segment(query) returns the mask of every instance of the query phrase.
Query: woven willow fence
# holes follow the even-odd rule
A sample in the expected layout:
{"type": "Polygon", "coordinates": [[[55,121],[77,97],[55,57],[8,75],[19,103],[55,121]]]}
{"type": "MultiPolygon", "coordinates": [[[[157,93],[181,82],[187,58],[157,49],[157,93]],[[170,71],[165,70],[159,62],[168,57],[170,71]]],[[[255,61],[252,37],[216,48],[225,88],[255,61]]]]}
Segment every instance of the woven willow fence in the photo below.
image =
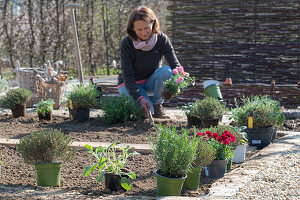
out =
{"type": "Polygon", "coordinates": [[[300,0],[172,0],[168,6],[171,16],[168,18],[170,27],[168,31],[177,55],[182,65],[193,75],[199,80],[215,79],[220,81],[224,81],[226,77],[231,77],[234,83],[261,83],[270,84],[273,79],[279,84],[296,84],[300,78],[300,0]]]}

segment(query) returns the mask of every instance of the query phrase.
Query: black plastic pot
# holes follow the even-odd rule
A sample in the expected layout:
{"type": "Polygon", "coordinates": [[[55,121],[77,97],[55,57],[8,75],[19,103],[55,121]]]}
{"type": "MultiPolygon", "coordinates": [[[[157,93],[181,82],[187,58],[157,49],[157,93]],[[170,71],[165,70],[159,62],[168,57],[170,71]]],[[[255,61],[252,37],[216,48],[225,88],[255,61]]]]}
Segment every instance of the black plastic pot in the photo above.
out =
{"type": "Polygon", "coordinates": [[[272,142],[276,139],[277,135],[277,131],[278,127],[273,127],[272,138],[271,140],[272,142]]]}
{"type": "Polygon", "coordinates": [[[39,121],[40,120],[45,120],[53,122],[52,121],[52,112],[46,112],[44,117],[41,113],[38,112],[39,121]]]}
{"type": "Polygon", "coordinates": [[[220,178],[224,176],[226,172],[227,168],[227,161],[225,160],[214,160],[214,161],[210,163],[207,167],[208,173],[208,177],[211,178],[220,178]]]}
{"type": "Polygon", "coordinates": [[[104,178],[105,183],[105,187],[106,189],[110,189],[112,191],[117,191],[121,190],[126,191],[121,185],[121,177],[118,175],[107,173],[105,173],[104,178]]]}
{"type": "Polygon", "coordinates": [[[90,108],[84,108],[82,109],[77,109],[69,110],[70,114],[71,121],[72,120],[78,120],[80,122],[88,121],[89,120],[90,108]]]}
{"type": "Polygon", "coordinates": [[[203,127],[206,128],[210,128],[212,125],[214,127],[218,125],[219,124],[219,120],[221,119],[206,119],[204,120],[203,121],[203,127]]]}
{"type": "Polygon", "coordinates": [[[188,126],[190,127],[195,126],[199,128],[200,127],[202,127],[202,121],[199,116],[195,115],[196,116],[187,116],[188,126]]]}
{"type": "Polygon", "coordinates": [[[269,145],[271,142],[272,137],[273,133],[273,127],[268,127],[266,128],[258,128],[246,129],[248,140],[250,146],[255,146],[259,149],[261,149],[269,145]]]}
{"type": "Polygon", "coordinates": [[[21,117],[19,116],[25,117],[26,113],[26,104],[22,104],[24,105],[18,105],[16,108],[12,109],[11,108],[13,118],[21,117]]]}

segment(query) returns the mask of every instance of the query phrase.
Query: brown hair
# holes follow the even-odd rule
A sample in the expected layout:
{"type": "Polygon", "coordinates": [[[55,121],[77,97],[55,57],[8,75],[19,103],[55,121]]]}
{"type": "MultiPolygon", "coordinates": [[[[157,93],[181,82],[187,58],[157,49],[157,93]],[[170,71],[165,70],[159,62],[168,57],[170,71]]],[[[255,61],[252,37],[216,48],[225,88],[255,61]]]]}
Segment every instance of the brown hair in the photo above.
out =
{"type": "Polygon", "coordinates": [[[159,34],[160,33],[159,28],[159,23],[157,18],[154,12],[149,8],[145,6],[140,6],[135,8],[134,8],[130,15],[128,19],[126,30],[126,31],[128,35],[132,40],[136,41],[138,38],[134,30],[133,31],[134,26],[134,22],[138,20],[142,20],[149,23],[154,22],[152,28],[152,32],[155,33],[159,34]]]}

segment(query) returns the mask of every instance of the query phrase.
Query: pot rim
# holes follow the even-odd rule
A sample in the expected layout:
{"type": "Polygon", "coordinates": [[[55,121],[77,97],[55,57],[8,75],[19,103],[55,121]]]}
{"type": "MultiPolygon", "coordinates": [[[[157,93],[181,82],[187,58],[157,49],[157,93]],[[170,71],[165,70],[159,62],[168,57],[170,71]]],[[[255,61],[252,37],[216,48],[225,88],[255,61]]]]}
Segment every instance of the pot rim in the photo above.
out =
{"type": "Polygon", "coordinates": [[[154,171],[154,172],[157,176],[162,177],[168,179],[174,180],[175,179],[186,179],[187,178],[187,174],[185,173],[184,172],[185,176],[181,178],[171,178],[164,176],[161,175],[156,172],[160,169],[154,171]]]}

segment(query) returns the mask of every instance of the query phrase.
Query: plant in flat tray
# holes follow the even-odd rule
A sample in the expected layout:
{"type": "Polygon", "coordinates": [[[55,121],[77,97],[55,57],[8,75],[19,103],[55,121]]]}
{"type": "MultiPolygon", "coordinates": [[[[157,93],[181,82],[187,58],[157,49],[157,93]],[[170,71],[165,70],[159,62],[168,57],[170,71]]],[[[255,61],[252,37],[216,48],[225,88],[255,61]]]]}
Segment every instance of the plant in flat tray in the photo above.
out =
{"type": "Polygon", "coordinates": [[[163,98],[166,100],[168,100],[178,95],[183,91],[190,85],[194,85],[195,79],[195,78],[190,76],[189,73],[185,72],[183,67],[182,66],[174,68],[173,70],[173,74],[171,77],[171,78],[164,82],[164,88],[162,94],[163,98]]]}
{"type": "Polygon", "coordinates": [[[110,98],[104,98],[102,105],[103,114],[103,118],[105,122],[110,124],[117,123],[123,123],[127,121],[136,121],[140,119],[144,119],[145,117],[141,107],[130,97],[124,96],[126,95],[121,95],[120,97],[110,98]]]}
{"type": "Polygon", "coordinates": [[[32,95],[32,93],[30,90],[23,88],[18,88],[16,89],[12,89],[7,92],[5,96],[5,97],[0,100],[0,106],[6,108],[8,108],[12,110],[13,117],[25,116],[26,110],[26,104],[30,99],[32,95]]]}
{"type": "Polygon", "coordinates": [[[157,178],[157,195],[162,196],[176,196],[180,195],[183,183],[186,177],[186,173],[191,169],[191,163],[195,160],[197,147],[198,147],[198,137],[189,137],[186,129],[181,129],[181,133],[177,132],[176,127],[166,127],[159,124],[157,128],[157,132],[158,136],[156,141],[151,140],[154,158],[157,164],[158,169],[155,173],[157,178]]]}
{"type": "Polygon", "coordinates": [[[93,171],[97,169],[99,172],[97,179],[98,182],[101,182],[105,177],[105,187],[113,191],[117,191],[123,188],[126,190],[131,190],[131,185],[129,179],[130,178],[134,180],[136,177],[135,173],[130,171],[125,168],[127,164],[127,159],[132,156],[139,154],[136,151],[129,153],[130,147],[128,144],[125,149],[120,146],[117,146],[117,142],[115,141],[106,148],[100,146],[95,149],[95,152],[89,144],[85,145],[87,152],[91,153],[95,157],[97,162],[91,165],[85,167],[83,174],[85,178],[93,171]],[[122,152],[118,152],[118,148],[120,151],[122,152]]]}
{"type": "Polygon", "coordinates": [[[55,103],[52,98],[51,100],[50,97],[48,100],[44,101],[45,100],[40,100],[36,105],[36,112],[38,113],[39,119],[44,119],[52,121],[52,114],[53,108],[53,104],[55,104],[55,103]]]}
{"type": "Polygon", "coordinates": [[[36,173],[36,177],[38,185],[45,186],[60,186],[60,177],[62,162],[71,159],[74,155],[74,151],[70,145],[72,141],[70,137],[64,134],[60,131],[55,129],[48,129],[35,132],[21,138],[19,143],[17,144],[16,148],[23,158],[26,163],[34,164],[36,173]]]}

